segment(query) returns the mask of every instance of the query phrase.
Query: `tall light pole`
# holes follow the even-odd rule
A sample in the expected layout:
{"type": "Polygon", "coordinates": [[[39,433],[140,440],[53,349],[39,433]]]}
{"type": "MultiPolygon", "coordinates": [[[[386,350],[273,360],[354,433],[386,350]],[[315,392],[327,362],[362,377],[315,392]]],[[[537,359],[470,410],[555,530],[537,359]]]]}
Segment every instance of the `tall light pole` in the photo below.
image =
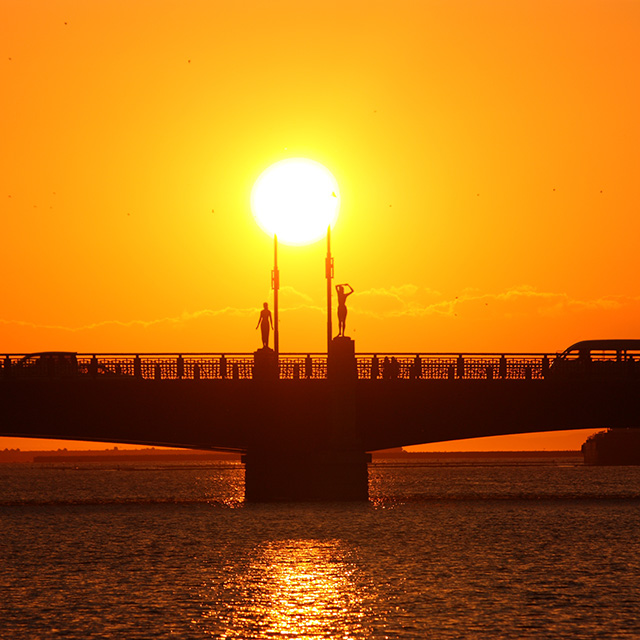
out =
{"type": "Polygon", "coordinates": [[[274,292],[273,318],[274,324],[274,352],[279,353],[278,293],[279,289],[279,275],[277,258],[278,236],[286,244],[301,245],[319,241],[327,228],[327,259],[326,266],[328,305],[328,322],[327,333],[328,347],[332,339],[331,314],[331,291],[333,275],[333,263],[330,246],[330,226],[337,216],[339,205],[338,185],[330,171],[320,163],[304,158],[287,158],[272,165],[259,176],[251,192],[251,207],[257,222],[266,233],[274,236],[274,267],[272,271],[272,288],[274,292]]]}
{"type": "Polygon", "coordinates": [[[272,271],[272,275],[271,282],[274,293],[274,312],[273,316],[274,328],[274,350],[276,354],[279,354],[279,332],[278,309],[279,272],[278,267],[278,249],[277,234],[274,234],[274,268],[272,271]]]}
{"type": "Polygon", "coordinates": [[[327,231],[327,255],[325,261],[325,273],[327,281],[327,354],[329,351],[332,339],[332,279],[334,275],[334,266],[333,259],[331,255],[331,228],[329,224],[327,231]]]}

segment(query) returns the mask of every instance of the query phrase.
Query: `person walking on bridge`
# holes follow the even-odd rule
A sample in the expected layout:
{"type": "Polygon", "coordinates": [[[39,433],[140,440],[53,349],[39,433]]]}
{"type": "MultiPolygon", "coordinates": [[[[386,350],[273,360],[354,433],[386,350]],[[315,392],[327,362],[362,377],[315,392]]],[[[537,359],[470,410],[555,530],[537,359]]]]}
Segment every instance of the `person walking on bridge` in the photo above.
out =
{"type": "Polygon", "coordinates": [[[262,310],[260,313],[259,320],[256,329],[261,326],[261,332],[262,338],[263,348],[268,348],[269,334],[270,328],[273,329],[273,324],[271,311],[268,308],[268,303],[264,301],[262,310]]]}
{"type": "Polygon", "coordinates": [[[346,298],[354,292],[353,288],[348,284],[336,285],[336,289],[338,298],[338,310],[337,310],[339,325],[338,337],[345,336],[346,319],[347,313],[346,298]],[[351,290],[349,292],[345,292],[345,287],[347,287],[351,290]]]}

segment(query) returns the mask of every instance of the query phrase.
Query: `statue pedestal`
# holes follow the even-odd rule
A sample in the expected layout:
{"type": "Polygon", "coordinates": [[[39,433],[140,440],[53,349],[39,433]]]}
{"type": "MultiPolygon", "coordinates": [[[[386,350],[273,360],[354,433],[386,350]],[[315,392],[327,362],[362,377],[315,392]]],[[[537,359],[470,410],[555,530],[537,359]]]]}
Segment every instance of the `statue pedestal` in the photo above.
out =
{"type": "Polygon", "coordinates": [[[341,336],[333,339],[329,345],[328,358],[328,380],[341,381],[357,380],[357,369],[355,355],[355,342],[351,338],[341,336]]]}
{"type": "Polygon", "coordinates": [[[272,348],[264,347],[254,352],[254,364],[253,379],[265,381],[277,380],[279,376],[278,365],[278,358],[276,353],[272,348]]]}

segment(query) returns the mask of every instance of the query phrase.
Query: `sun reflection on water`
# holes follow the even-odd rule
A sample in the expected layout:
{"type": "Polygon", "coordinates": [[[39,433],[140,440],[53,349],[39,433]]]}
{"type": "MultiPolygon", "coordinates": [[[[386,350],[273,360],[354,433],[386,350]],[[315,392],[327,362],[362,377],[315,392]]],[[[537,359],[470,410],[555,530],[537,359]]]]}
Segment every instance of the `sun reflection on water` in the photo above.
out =
{"type": "Polygon", "coordinates": [[[266,543],[258,548],[241,571],[237,565],[221,586],[225,596],[215,600],[226,603],[222,611],[215,606],[204,615],[219,628],[215,632],[210,628],[211,634],[221,638],[268,638],[272,637],[298,639],[325,638],[354,638],[367,636],[367,621],[371,621],[369,608],[366,603],[368,588],[360,577],[351,553],[341,541],[287,540],[266,543]]]}

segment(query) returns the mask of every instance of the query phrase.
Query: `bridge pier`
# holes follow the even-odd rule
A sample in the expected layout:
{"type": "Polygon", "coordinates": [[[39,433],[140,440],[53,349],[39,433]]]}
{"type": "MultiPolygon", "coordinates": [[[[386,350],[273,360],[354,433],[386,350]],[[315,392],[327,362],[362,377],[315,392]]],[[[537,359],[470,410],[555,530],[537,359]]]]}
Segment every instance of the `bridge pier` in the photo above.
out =
{"type": "Polygon", "coordinates": [[[250,502],[351,501],[368,501],[368,455],[364,451],[350,450],[323,450],[311,451],[295,450],[255,449],[247,452],[243,458],[245,463],[245,499],[250,502]]]}
{"type": "MultiPolygon", "coordinates": [[[[354,341],[345,337],[337,337],[330,344],[328,359],[328,379],[326,385],[326,402],[322,412],[316,407],[308,407],[308,421],[298,416],[295,424],[280,424],[277,415],[287,422],[286,411],[276,406],[271,407],[271,413],[277,416],[266,421],[273,427],[248,449],[243,458],[245,465],[245,499],[252,502],[297,501],[368,501],[368,464],[370,457],[365,451],[357,436],[355,400],[355,388],[357,376],[354,341]]],[[[256,364],[265,359],[258,382],[268,382],[270,368],[266,363],[267,353],[256,353],[256,364]]]]}

